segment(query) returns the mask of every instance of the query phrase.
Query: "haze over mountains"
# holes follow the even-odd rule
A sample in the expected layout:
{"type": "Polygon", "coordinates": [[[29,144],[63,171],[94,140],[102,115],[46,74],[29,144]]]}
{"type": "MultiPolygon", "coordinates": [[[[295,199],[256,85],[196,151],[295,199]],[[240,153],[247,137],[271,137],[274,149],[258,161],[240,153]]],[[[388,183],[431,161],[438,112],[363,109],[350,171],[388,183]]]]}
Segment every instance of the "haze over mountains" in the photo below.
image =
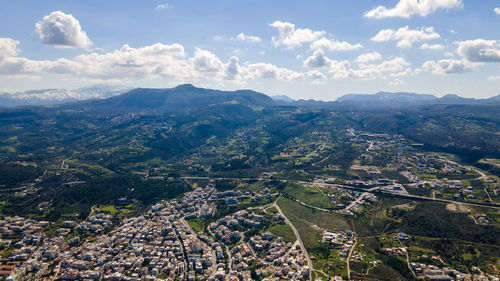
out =
{"type": "Polygon", "coordinates": [[[273,96],[272,98],[281,103],[300,106],[315,106],[338,105],[348,105],[363,109],[373,109],[377,108],[382,109],[389,109],[406,108],[419,106],[443,104],[459,104],[466,105],[495,104],[500,103],[500,95],[486,99],[480,99],[464,98],[454,94],[448,94],[440,98],[429,94],[421,94],[401,92],[392,93],[388,92],[379,92],[375,94],[347,94],[340,97],[334,101],[327,102],[310,99],[306,100],[302,99],[294,100],[286,96],[273,96]]]}
{"type": "MultiPolygon", "coordinates": [[[[445,149],[455,153],[469,154],[476,158],[499,154],[500,146],[498,135],[500,123],[498,111],[500,100],[499,96],[484,100],[468,99],[450,95],[439,98],[433,96],[407,93],[380,93],[372,95],[346,95],[333,102],[326,102],[310,100],[289,101],[285,98],[272,98],[264,94],[249,90],[225,91],[198,88],[190,84],[186,84],[168,89],[133,89],[123,94],[105,98],[72,102],[58,105],[6,108],[0,109],[0,122],[10,123],[19,119],[28,132],[40,130],[40,121],[58,119],[60,128],[80,122],[79,128],[87,128],[108,120],[114,120],[109,128],[101,128],[111,132],[115,121],[134,128],[135,121],[146,125],[150,122],[164,123],[167,119],[177,124],[191,124],[180,126],[167,140],[160,136],[155,142],[154,147],[167,147],[169,151],[184,151],[205,142],[214,135],[221,137],[251,124],[263,124],[272,129],[278,143],[288,136],[310,129],[325,122],[331,122],[392,134],[401,134],[418,142],[445,149]],[[284,126],[291,121],[290,134],[285,134],[284,126]],[[291,116],[285,118],[280,115],[285,112],[291,116]],[[276,119],[282,120],[283,124],[278,125],[276,119]]],[[[47,127],[44,131],[61,130],[47,127]]]]}
{"type": "Polygon", "coordinates": [[[9,93],[0,93],[0,106],[9,107],[31,105],[50,105],[92,99],[99,99],[111,97],[128,91],[130,88],[119,86],[106,86],[100,85],[98,86],[93,86],[85,87],[73,90],[61,89],[49,89],[31,90],[23,92],[9,93]]]}
{"type": "MultiPolygon", "coordinates": [[[[118,86],[93,86],[81,88],[75,90],[55,89],[32,90],[18,93],[0,93],[0,107],[10,107],[30,105],[51,105],[90,100],[113,98],[108,102],[115,103],[117,107],[129,106],[142,107],[157,107],[166,106],[173,109],[184,106],[187,102],[194,105],[211,101],[216,102],[218,93],[222,93],[222,91],[198,88],[190,84],[185,84],[169,89],[144,89],[140,88],[134,89],[118,86]],[[163,100],[162,94],[169,94],[167,100],[163,100]]],[[[500,95],[485,99],[464,98],[454,94],[448,94],[440,98],[430,94],[421,94],[401,92],[379,92],[375,94],[346,94],[333,101],[325,101],[310,99],[302,99],[296,100],[284,95],[271,96],[265,102],[262,94],[249,90],[240,90],[238,91],[230,92],[235,101],[255,102],[255,106],[285,105],[302,106],[318,106],[341,105],[353,106],[362,109],[392,109],[441,104],[484,105],[500,103],[500,95]],[[258,95],[250,95],[252,93],[258,95]]]]}

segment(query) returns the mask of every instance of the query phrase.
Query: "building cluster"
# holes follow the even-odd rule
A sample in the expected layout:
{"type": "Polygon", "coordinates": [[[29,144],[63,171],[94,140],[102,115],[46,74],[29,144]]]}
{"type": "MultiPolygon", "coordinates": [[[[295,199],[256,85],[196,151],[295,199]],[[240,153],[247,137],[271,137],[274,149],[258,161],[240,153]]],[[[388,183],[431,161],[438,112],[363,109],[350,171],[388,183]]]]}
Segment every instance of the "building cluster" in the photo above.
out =
{"type": "Polygon", "coordinates": [[[384,248],[380,249],[386,254],[392,256],[402,256],[407,255],[407,248],[405,247],[395,247],[393,248],[384,248]]]}
{"type": "Polygon", "coordinates": [[[500,278],[496,276],[484,274],[479,268],[473,267],[470,273],[463,273],[451,268],[441,268],[437,266],[420,263],[411,263],[411,267],[416,274],[419,279],[423,279],[427,281],[452,281],[456,280],[471,281],[496,281],[500,280],[500,278]]]}
{"type": "Polygon", "coordinates": [[[487,218],[487,215],[485,214],[475,214],[477,215],[473,215],[473,218],[476,223],[479,224],[485,225],[490,224],[490,222],[487,218]]]}
{"type": "MultiPolygon", "coordinates": [[[[75,228],[78,232],[87,232],[87,231],[95,234],[99,234],[103,233],[106,227],[110,227],[112,224],[111,218],[113,216],[102,213],[101,213],[91,216],[86,220],[78,224],[75,228]]],[[[74,226],[74,222],[70,223],[70,227],[74,226]]]]}
{"type": "Polygon", "coordinates": [[[43,243],[45,236],[43,232],[49,225],[48,221],[37,221],[16,216],[17,217],[6,217],[0,221],[0,234],[2,238],[0,241],[0,245],[4,251],[1,260],[0,276],[9,280],[16,280],[13,278],[19,278],[33,271],[40,269],[41,265],[37,260],[40,254],[35,250],[43,243]]]}
{"type": "Polygon", "coordinates": [[[324,231],[323,233],[322,242],[327,243],[333,244],[339,247],[338,253],[339,257],[343,258],[347,258],[352,250],[355,242],[355,237],[354,233],[350,231],[340,232],[336,232],[324,231]]]}
{"type": "Polygon", "coordinates": [[[211,216],[216,205],[206,203],[201,199],[210,197],[211,189],[197,189],[189,193],[180,201],[175,200],[154,205],[147,215],[125,219],[112,230],[112,216],[101,213],[89,216],[84,222],[64,221],[51,238],[45,238],[43,232],[50,224],[43,221],[39,222],[18,217],[8,217],[0,221],[0,231],[3,239],[11,237],[16,242],[11,244],[11,240],[2,240],[3,247],[12,250],[8,257],[2,259],[0,274],[10,281],[17,280],[31,280],[45,278],[52,280],[156,280],[160,277],[169,280],[210,280],[223,279],[225,266],[221,248],[206,235],[194,233],[182,218],[194,214],[198,217],[211,216]],[[89,236],[86,240],[80,239],[89,236]]]}
{"type": "MultiPolygon", "coordinates": [[[[29,220],[19,217],[8,217],[0,221],[1,244],[4,249],[13,249],[9,255],[1,260],[0,276],[10,281],[25,280],[120,280],[128,281],[183,280],[251,280],[254,273],[269,280],[281,279],[296,280],[305,280],[309,278],[310,272],[305,256],[300,247],[285,243],[282,238],[268,232],[250,237],[248,242],[243,242],[244,232],[259,229],[267,218],[251,211],[243,210],[218,220],[206,233],[197,233],[191,229],[185,219],[211,217],[215,211],[215,202],[206,200],[212,197],[215,190],[211,187],[194,189],[179,200],[164,201],[154,205],[145,215],[124,219],[117,225],[112,223],[112,216],[102,213],[93,214],[80,223],[68,220],[63,222],[52,237],[45,237],[43,233],[49,226],[49,222],[29,220]],[[233,238],[233,233],[238,233],[237,239],[233,238]],[[231,250],[226,244],[232,245],[231,250]]],[[[274,221],[281,221],[279,217],[274,221]]]]}
{"type": "Polygon", "coordinates": [[[253,280],[252,273],[264,280],[308,280],[310,273],[305,256],[298,246],[294,247],[293,243],[285,243],[282,237],[278,237],[270,232],[266,232],[262,234],[250,237],[249,242],[239,244],[232,248],[230,253],[232,261],[232,265],[229,274],[229,280],[253,280]]]}

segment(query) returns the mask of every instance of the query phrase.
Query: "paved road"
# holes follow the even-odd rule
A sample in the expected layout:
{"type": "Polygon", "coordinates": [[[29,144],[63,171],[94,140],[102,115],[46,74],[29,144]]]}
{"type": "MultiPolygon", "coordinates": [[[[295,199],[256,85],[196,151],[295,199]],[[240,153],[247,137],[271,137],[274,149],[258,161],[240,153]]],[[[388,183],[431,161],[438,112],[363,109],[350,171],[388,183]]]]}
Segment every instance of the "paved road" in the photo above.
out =
{"type": "MultiPolygon", "coordinates": [[[[500,209],[500,204],[496,203],[492,204],[486,204],[471,202],[463,202],[459,201],[449,200],[438,198],[433,198],[408,194],[395,193],[379,190],[384,187],[379,187],[368,189],[363,189],[356,187],[338,184],[316,183],[320,186],[327,187],[334,187],[362,192],[366,192],[373,193],[380,196],[384,196],[384,195],[404,198],[447,203],[455,203],[467,205],[472,206],[479,206],[489,208],[500,209]]],[[[183,179],[193,179],[216,180],[225,180],[258,181],[277,181],[274,179],[250,178],[240,178],[218,177],[188,177],[180,177],[183,179]]],[[[310,182],[289,180],[278,180],[281,182],[291,183],[306,184],[315,184],[314,182],[310,182]]]]}
{"type": "MultiPolygon", "coordinates": [[[[416,279],[417,277],[413,269],[410,264],[409,254],[408,251],[409,253],[409,248],[407,248],[406,255],[406,259],[408,268],[412,273],[412,274],[416,279]]],[[[404,246],[400,240],[399,242],[402,248],[404,248],[404,246]]]]}
{"type": "Polygon", "coordinates": [[[357,243],[357,240],[354,236],[354,243],[351,249],[350,250],[349,254],[347,258],[347,268],[348,280],[351,280],[350,262],[351,257],[355,247],[357,243]]]}
{"type": "Polygon", "coordinates": [[[344,211],[348,211],[362,200],[363,200],[366,195],[370,193],[366,192],[364,193],[363,193],[354,201],[349,204],[344,210],[344,211]]]}
{"type": "Polygon", "coordinates": [[[372,193],[376,195],[383,196],[383,195],[399,197],[403,198],[430,201],[440,202],[447,203],[453,203],[466,205],[473,206],[479,206],[489,208],[500,209],[500,204],[495,203],[493,204],[486,204],[471,202],[466,202],[450,200],[420,196],[408,194],[394,193],[385,191],[378,189],[362,189],[354,187],[344,185],[332,184],[326,184],[321,184],[326,187],[330,186],[331,187],[336,187],[351,190],[372,193]]]}
{"type": "MultiPolygon", "coordinates": [[[[228,269],[230,273],[232,266],[232,259],[230,251],[228,246],[222,243],[221,244],[223,247],[224,245],[228,258],[228,269]]],[[[211,228],[207,228],[207,229],[211,236],[215,239],[215,235],[213,233],[210,229],[211,228]]],[[[229,275],[230,274],[226,275],[225,280],[229,280],[229,275]]],[[[215,241],[217,241],[216,239],[215,241]]]]}
{"type": "Polygon", "coordinates": [[[68,166],[64,163],[67,161],[71,159],[71,157],[67,157],[69,158],[64,159],[61,164],[61,167],[59,167],[63,170],[68,169],[68,166]]]}
{"type": "Polygon", "coordinates": [[[308,279],[312,280],[312,276],[313,266],[312,261],[310,258],[299,233],[295,226],[294,226],[284,214],[276,202],[274,202],[273,205],[278,211],[280,215],[284,218],[286,223],[291,227],[304,254],[306,258],[308,265],[310,269],[310,278],[308,279]]]}
{"type": "MultiPolygon", "coordinates": [[[[211,277],[215,277],[217,270],[216,254],[214,250],[215,249],[212,249],[211,245],[206,243],[207,242],[202,241],[202,243],[206,244],[211,250],[212,258],[212,270],[211,277]]],[[[197,232],[193,230],[184,218],[181,218],[180,220],[187,228],[191,230],[192,233],[197,233],[197,232]]]]}

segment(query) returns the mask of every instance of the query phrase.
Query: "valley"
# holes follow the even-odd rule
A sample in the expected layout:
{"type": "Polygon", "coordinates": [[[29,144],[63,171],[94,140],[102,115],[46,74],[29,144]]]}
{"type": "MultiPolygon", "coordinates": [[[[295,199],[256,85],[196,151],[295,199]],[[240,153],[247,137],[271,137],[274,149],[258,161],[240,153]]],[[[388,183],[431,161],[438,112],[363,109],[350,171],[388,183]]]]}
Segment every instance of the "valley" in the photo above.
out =
{"type": "Polygon", "coordinates": [[[386,110],[335,104],[305,105],[280,103],[263,94],[250,91],[223,92],[183,85],[170,89],[138,89],[106,99],[47,106],[10,108],[0,110],[0,207],[2,238],[3,269],[28,280],[104,279],[157,280],[344,280],[473,280],[498,277],[500,266],[500,174],[496,163],[500,157],[500,121],[495,105],[475,104],[434,104],[386,110]]]}

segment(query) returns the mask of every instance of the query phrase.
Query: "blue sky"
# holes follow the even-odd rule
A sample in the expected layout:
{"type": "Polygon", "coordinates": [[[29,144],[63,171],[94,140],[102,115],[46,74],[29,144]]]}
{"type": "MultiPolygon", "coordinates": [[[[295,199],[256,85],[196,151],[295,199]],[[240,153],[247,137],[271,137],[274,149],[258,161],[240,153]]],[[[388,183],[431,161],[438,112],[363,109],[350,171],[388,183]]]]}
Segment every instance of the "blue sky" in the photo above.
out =
{"type": "Polygon", "coordinates": [[[97,84],[125,85],[131,87],[169,87],[182,83],[192,83],[198,86],[229,90],[247,88],[273,95],[285,94],[295,98],[309,98],[332,100],[346,93],[374,93],[380,91],[402,91],[442,95],[452,93],[467,97],[484,98],[500,94],[500,11],[500,0],[464,0],[318,1],[203,0],[99,1],[29,1],[17,0],[3,3],[0,15],[0,92],[11,92],[47,88],[65,88],[70,89],[97,84]]]}

